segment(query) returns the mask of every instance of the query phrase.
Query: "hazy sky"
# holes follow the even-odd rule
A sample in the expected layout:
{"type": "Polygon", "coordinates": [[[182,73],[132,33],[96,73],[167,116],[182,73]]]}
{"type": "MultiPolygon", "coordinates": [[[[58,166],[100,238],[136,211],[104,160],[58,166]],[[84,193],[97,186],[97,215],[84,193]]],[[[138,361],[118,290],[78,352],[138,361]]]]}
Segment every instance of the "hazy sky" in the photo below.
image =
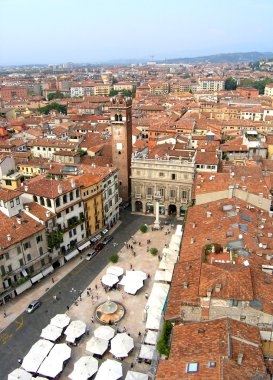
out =
{"type": "Polygon", "coordinates": [[[273,51],[273,0],[107,0],[0,0],[1,21],[0,26],[0,65],[38,63],[89,62],[100,62],[114,59],[129,58],[159,59],[181,57],[227,52],[256,51],[273,51]]]}

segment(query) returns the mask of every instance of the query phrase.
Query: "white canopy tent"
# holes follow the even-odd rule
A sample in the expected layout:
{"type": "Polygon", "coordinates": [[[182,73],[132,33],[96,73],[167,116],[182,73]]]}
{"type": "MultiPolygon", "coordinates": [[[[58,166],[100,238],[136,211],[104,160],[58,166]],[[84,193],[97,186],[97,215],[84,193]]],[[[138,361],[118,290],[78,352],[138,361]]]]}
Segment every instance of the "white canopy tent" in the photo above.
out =
{"type": "Polygon", "coordinates": [[[147,279],[147,274],[144,272],[139,270],[133,271],[126,270],[126,276],[128,276],[135,279],[135,278],[145,280],[147,279]]]}
{"type": "Polygon", "coordinates": [[[107,350],[108,346],[108,341],[104,339],[101,339],[96,337],[92,337],[86,344],[86,350],[94,354],[101,355],[103,355],[106,350],[107,350]]]}
{"type": "Polygon", "coordinates": [[[172,235],[170,243],[174,243],[175,244],[180,245],[182,238],[182,236],[172,235]]]}
{"type": "Polygon", "coordinates": [[[116,284],[119,280],[117,276],[112,274],[107,274],[102,277],[102,283],[107,286],[111,287],[116,284]]]}
{"type": "Polygon", "coordinates": [[[133,338],[132,338],[128,335],[125,333],[118,333],[111,341],[111,349],[110,351],[115,357],[120,358],[127,357],[129,352],[134,348],[134,343],[133,338]]]}
{"type": "Polygon", "coordinates": [[[74,342],[75,340],[76,339],[80,337],[85,333],[86,329],[86,323],[83,323],[85,322],[78,320],[74,320],[76,321],[72,321],[66,329],[64,333],[66,336],[66,340],[70,342],[74,342]]]}
{"type": "Polygon", "coordinates": [[[8,380],[31,380],[33,379],[32,375],[23,369],[21,368],[17,368],[8,375],[8,380]]]}
{"type": "Polygon", "coordinates": [[[181,236],[181,238],[183,233],[182,226],[183,225],[177,225],[176,229],[175,236],[181,236]]]}
{"type": "Polygon", "coordinates": [[[63,329],[58,327],[51,324],[49,324],[43,329],[40,336],[41,338],[49,340],[54,342],[62,335],[62,331],[63,329]]]}
{"type": "Polygon", "coordinates": [[[109,268],[108,266],[106,273],[108,274],[112,274],[119,277],[119,276],[123,275],[124,271],[123,268],[122,268],[118,266],[110,266],[109,268]]]}
{"type": "Polygon", "coordinates": [[[175,263],[168,261],[166,261],[162,259],[160,262],[159,267],[159,269],[164,270],[168,270],[173,272],[175,263]]]}
{"type": "Polygon", "coordinates": [[[144,340],[144,343],[154,345],[156,345],[157,341],[157,337],[158,333],[154,331],[148,330],[144,340]]]}
{"type": "Polygon", "coordinates": [[[94,358],[91,356],[82,356],[74,365],[74,369],[72,373],[68,376],[71,380],[87,380],[94,374],[98,371],[98,360],[94,358]]]}
{"type": "Polygon", "coordinates": [[[156,349],[155,346],[142,344],[141,347],[140,351],[139,358],[150,360],[152,360],[155,350],[156,349]]]}
{"type": "Polygon", "coordinates": [[[177,252],[179,252],[180,248],[180,244],[178,244],[175,242],[170,242],[169,247],[169,249],[171,249],[177,252]]]}
{"type": "Polygon", "coordinates": [[[153,311],[155,312],[148,312],[147,316],[146,327],[144,328],[154,330],[159,330],[161,322],[161,312],[157,311],[158,312],[153,311]]]}
{"type": "Polygon", "coordinates": [[[108,359],[106,361],[102,363],[95,378],[95,380],[116,380],[121,378],[122,376],[122,363],[120,363],[114,360],[108,359]]]}
{"type": "Polygon", "coordinates": [[[67,360],[71,357],[71,348],[69,347],[64,343],[60,344],[56,344],[48,355],[43,362],[37,372],[41,375],[48,377],[54,378],[61,373],[63,369],[64,363],[67,360]]]}
{"type": "Polygon", "coordinates": [[[94,332],[94,336],[97,338],[103,339],[108,341],[113,338],[115,334],[115,330],[111,327],[109,326],[99,326],[94,332]]]}
{"type": "Polygon", "coordinates": [[[126,376],[125,380],[148,380],[148,375],[143,373],[132,371],[128,371],[126,376]]]}
{"type": "Polygon", "coordinates": [[[45,358],[51,350],[55,344],[47,340],[41,339],[35,343],[31,348],[27,355],[24,358],[22,364],[22,368],[29,372],[37,372],[38,369],[45,358]]]}
{"type": "Polygon", "coordinates": [[[63,329],[64,328],[68,325],[70,321],[70,317],[66,314],[57,314],[51,319],[50,324],[63,329]]]}
{"type": "Polygon", "coordinates": [[[139,289],[143,287],[143,282],[146,278],[147,280],[147,275],[145,272],[139,271],[129,271],[127,270],[121,281],[120,280],[119,285],[124,285],[124,291],[130,294],[136,294],[136,293],[139,289]]]}
{"type": "Polygon", "coordinates": [[[157,269],[155,276],[155,281],[171,282],[172,280],[173,271],[167,270],[162,270],[164,271],[158,270],[157,269]]]}
{"type": "Polygon", "coordinates": [[[167,297],[170,286],[169,284],[155,283],[154,283],[150,296],[147,303],[148,308],[147,309],[147,314],[146,329],[157,330],[160,328],[161,318],[162,311],[167,297]]]}
{"type": "Polygon", "coordinates": [[[129,281],[125,283],[124,290],[126,293],[135,295],[137,291],[143,287],[143,285],[144,285],[142,280],[138,280],[140,281],[129,282],[129,281]]]}

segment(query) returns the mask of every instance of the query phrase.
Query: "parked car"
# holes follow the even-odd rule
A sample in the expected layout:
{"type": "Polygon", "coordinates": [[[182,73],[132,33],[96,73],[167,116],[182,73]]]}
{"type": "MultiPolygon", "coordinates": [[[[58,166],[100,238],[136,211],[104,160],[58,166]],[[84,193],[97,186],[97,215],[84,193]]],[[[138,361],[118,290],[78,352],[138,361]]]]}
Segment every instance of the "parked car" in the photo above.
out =
{"type": "Polygon", "coordinates": [[[27,309],[27,312],[30,313],[34,312],[36,309],[40,307],[42,303],[40,302],[42,301],[35,300],[33,301],[29,304],[29,305],[27,309]]]}
{"type": "Polygon", "coordinates": [[[101,251],[104,247],[104,244],[102,243],[98,243],[95,248],[96,253],[97,252],[101,251]]]}
{"type": "Polygon", "coordinates": [[[94,250],[93,250],[87,254],[85,258],[85,260],[89,261],[90,260],[95,256],[97,252],[94,250]]]}
{"type": "Polygon", "coordinates": [[[105,238],[102,243],[103,245],[107,245],[109,242],[113,240],[113,236],[110,235],[106,237],[105,238]]]}

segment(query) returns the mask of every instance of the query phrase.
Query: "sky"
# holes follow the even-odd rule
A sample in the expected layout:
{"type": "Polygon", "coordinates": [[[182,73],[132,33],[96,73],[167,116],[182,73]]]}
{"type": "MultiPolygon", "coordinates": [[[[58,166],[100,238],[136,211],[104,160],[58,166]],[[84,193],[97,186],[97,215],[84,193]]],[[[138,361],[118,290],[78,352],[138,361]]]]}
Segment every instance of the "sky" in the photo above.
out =
{"type": "Polygon", "coordinates": [[[1,21],[0,26],[0,65],[39,64],[56,64],[68,62],[81,63],[98,63],[121,59],[144,59],[149,61],[170,58],[190,57],[221,53],[256,51],[273,51],[273,0],[107,0],[0,0],[1,21]]]}

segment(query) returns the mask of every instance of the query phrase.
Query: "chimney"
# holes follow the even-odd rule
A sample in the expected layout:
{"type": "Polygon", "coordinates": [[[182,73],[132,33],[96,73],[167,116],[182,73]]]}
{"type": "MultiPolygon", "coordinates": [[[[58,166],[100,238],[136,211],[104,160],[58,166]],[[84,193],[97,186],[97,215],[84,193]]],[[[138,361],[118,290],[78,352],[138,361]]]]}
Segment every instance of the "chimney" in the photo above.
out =
{"type": "Polygon", "coordinates": [[[230,200],[233,196],[233,194],[234,186],[230,185],[228,191],[228,197],[230,200]]]}
{"type": "Polygon", "coordinates": [[[28,186],[26,184],[24,187],[25,192],[29,191],[28,190],[28,186]]]}
{"type": "Polygon", "coordinates": [[[195,240],[192,236],[190,243],[192,244],[196,241],[195,240]]]}
{"type": "Polygon", "coordinates": [[[216,293],[220,292],[222,285],[220,284],[216,284],[215,287],[215,292],[218,292],[216,293]]]}
{"type": "Polygon", "coordinates": [[[243,353],[238,353],[237,362],[238,365],[241,365],[242,363],[243,357],[243,353]]]}
{"type": "Polygon", "coordinates": [[[207,297],[210,298],[212,293],[212,288],[207,288],[207,297]]]}
{"type": "Polygon", "coordinates": [[[195,228],[196,226],[195,222],[194,224],[193,222],[192,228],[195,228]]]}
{"type": "Polygon", "coordinates": [[[11,235],[9,234],[7,234],[7,240],[10,241],[11,241],[11,235]]]}
{"type": "Polygon", "coordinates": [[[22,223],[21,218],[17,217],[17,223],[20,224],[22,223]]]}
{"type": "Polygon", "coordinates": [[[207,214],[207,218],[210,218],[212,214],[212,212],[208,211],[205,213],[207,214]]]}
{"type": "Polygon", "coordinates": [[[26,212],[29,212],[29,206],[27,204],[25,207],[26,212]]]}
{"type": "Polygon", "coordinates": [[[46,211],[46,217],[49,218],[51,214],[51,212],[50,211],[46,211]]]}
{"type": "Polygon", "coordinates": [[[62,194],[62,187],[59,183],[58,188],[58,193],[61,194],[62,194]]]}
{"type": "Polygon", "coordinates": [[[76,185],[75,182],[75,180],[73,179],[71,179],[71,187],[74,189],[76,185]]]}
{"type": "Polygon", "coordinates": [[[183,284],[183,288],[185,288],[185,289],[189,287],[189,283],[186,281],[184,281],[183,284]]]}

